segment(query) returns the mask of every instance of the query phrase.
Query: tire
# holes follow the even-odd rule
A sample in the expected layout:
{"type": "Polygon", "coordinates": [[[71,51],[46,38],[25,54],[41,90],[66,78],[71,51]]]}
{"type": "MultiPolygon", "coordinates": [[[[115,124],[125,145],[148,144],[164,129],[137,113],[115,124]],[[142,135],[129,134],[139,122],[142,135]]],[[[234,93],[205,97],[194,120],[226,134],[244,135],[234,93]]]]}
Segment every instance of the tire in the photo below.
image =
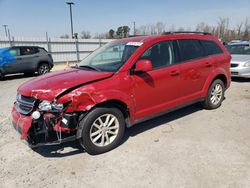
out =
{"type": "Polygon", "coordinates": [[[202,103],[203,107],[207,109],[215,109],[221,106],[223,99],[224,101],[225,86],[222,80],[218,79],[215,79],[217,80],[214,80],[209,89],[207,95],[205,99],[202,103]]]}
{"type": "Polygon", "coordinates": [[[4,78],[4,74],[0,71],[0,79],[3,79],[4,78]]]}
{"type": "Polygon", "coordinates": [[[45,74],[49,72],[50,72],[50,67],[47,63],[43,63],[39,65],[38,68],[38,74],[41,75],[45,74]]]}
{"type": "Polygon", "coordinates": [[[125,129],[125,122],[124,117],[121,111],[116,108],[109,108],[99,107],[101,108],[96,108],[87,114],[84,119],[80,121],[81,138],[79,140],[81,145],[88,154],[95,155],[104,153],[113,149],[117,147],[121,142],[124,135],[125,129]]]}

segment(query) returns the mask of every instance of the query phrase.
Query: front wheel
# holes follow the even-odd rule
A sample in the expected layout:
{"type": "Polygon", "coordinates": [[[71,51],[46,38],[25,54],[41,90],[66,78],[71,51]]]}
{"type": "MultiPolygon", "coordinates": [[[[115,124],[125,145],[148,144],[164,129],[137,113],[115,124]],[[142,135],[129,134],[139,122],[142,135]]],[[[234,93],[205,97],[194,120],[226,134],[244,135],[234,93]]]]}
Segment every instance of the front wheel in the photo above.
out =
{"type": "Polygon", "coordinates": [[[116,108],[109,108],[99,107],[101,108],[96,108],[87,114],[85,118],[80,122],[81,132],[80,144],[89,154],[94,155],[103,153],[111,150],[118,146],[122,140],[124,134],[125,128],[125,122],[124,117],[120,110],[116,108]]]}
{"type": "Polygon", "coordinates": [[[209,109],[215,109],[221,106],[221,104],[224,99],[225,87],[224,83],[220,79],[216,79],[211,85],[208,91],[206,98],[202,103],[204,108],[209,109]]]}
{"type": "Polygon", "coordinates": [[[50,70],[50,68],[48,64],[47,63],[43,63],[39,65],[38,70],[38,74],[41,75],[48,73],[50,70]]]}

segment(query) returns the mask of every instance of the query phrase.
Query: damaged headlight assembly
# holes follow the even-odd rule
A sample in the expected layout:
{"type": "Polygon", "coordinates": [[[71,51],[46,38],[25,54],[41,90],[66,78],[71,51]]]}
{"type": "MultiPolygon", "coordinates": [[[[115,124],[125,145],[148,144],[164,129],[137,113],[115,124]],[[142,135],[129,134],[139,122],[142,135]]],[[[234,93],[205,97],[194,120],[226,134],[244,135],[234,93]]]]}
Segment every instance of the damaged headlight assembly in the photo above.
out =
{"type": "Polygon", "coordinates": [[[53,101],[54,102],[50,102],[45,100],[41,102],[40,102],[38,106],[38,110],[33,112],[32,114],[32,118],[35,119],[39,119],[41,116],[41,112],[62,112],[68,107],[71,102],[71,101],[68,102],[64,104],[58,104],[53,101]]]}
{"type": "Polygon", "coordinates": [[[52,110],[58,111],[62,111],[64,109],[64,105],[62,104],[57,104],[54,102],[50,102],[45,100],[41,102],[38,107],[40,111],[54,111],[52,110]]]}

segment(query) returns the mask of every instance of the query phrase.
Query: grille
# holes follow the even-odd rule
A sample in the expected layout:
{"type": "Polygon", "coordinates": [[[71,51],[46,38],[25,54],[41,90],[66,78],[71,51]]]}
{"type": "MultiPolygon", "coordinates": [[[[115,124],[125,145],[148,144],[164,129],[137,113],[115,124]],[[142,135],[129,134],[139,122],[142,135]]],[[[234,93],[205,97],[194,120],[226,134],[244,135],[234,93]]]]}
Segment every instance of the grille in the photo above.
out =
{"type": "Polygon", "coordinates": [[[27,115],[31,113],[32,112],[35,105],[36,99],[35,99],[31,97],[26,97],[19,94],[18,94],[16,98],[16,108],[18,112],[24,115],[27,115]]]}
{"type": "Polygon", "coordinates": [[[231,67],[238,67],[238,64],[231,64],[231,67]]]}
{"type": "Polygon", "coordinates": [[[236,72],[231,72],[231,75],[238,75],[240,73],[236,72]]]}

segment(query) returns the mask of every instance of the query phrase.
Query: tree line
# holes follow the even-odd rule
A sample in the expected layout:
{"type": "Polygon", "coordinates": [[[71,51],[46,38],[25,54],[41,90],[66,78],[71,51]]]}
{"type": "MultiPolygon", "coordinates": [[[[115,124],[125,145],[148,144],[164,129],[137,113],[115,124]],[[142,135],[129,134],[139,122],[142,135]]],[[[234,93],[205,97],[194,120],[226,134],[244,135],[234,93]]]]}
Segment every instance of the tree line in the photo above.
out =
{"type": "MultiPolygon", "coordinates": [[[[250,40],[250,19],[246,18],[244,21],[240,22],[234,26],[232,26],[231,27],[229,18],[219,18],[216,23],[215,25],[210,25],[204,22],[202,22],[196,25],[195,29],[181,27],[177,27],[177,28],[173,25],[169,26],[166,24],[162,22],[158,22],[154,24],[142,25],[136,28],[133,32],[137,35],[152,35],[161,34],[167,31],[195,31],[211,33],[213,35],[217,37],[223,41],[240,40],[250,40]]],[[[87,39],[90,38],[102,38],[111,39],[124,38],[129,36],[131,30],[128,26],[124,25],[126,26],[119,26],[116,30],[112,29],[104,33],[98,34],[98,33],[93,36],[87,31],[82,31],[78,37],[79,38],[87,39]]],[[[69,35],[62,35],[61,38],[70,38],[69,35]]]]}

